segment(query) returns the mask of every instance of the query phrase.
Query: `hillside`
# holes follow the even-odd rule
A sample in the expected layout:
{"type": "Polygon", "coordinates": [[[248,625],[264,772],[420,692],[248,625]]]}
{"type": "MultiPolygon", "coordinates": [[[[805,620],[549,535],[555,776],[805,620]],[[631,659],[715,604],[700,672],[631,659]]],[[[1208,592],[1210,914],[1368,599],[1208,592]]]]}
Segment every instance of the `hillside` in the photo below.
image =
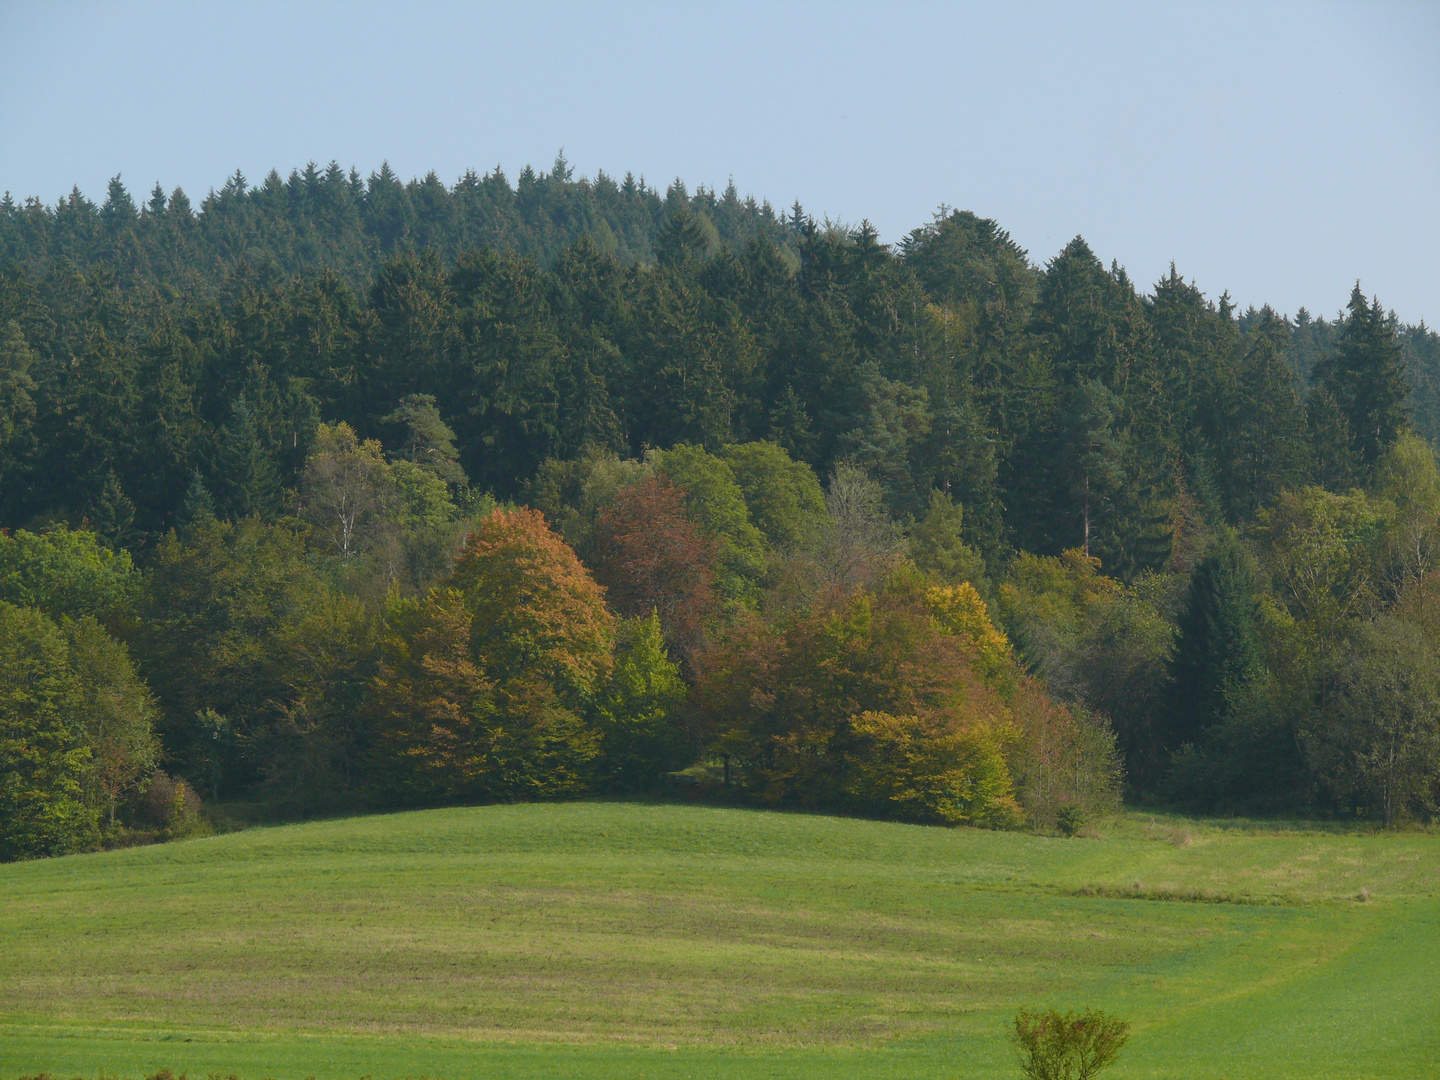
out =
{"type": "Polygon", "coordinates": [[[1440,1056],[1434,1019],[1440,992],[1440,837],[1208,826],[1132,814],[1106,827],[1107,837],[1074,840],[747,811],[651,805],[580,803],[436,810],[264,829],[178,844],[0,866],[0,1074],[234,1070],[243,1077],[470,1076],[753,1076],[763,1049],[766,1076],[997,1076],[1007,1068],[1001,1027],[1021,1004],[1098,1005],[1132,1019],[1136,1034],[1114,1077],[1414,1077],[1440,1056]]]}

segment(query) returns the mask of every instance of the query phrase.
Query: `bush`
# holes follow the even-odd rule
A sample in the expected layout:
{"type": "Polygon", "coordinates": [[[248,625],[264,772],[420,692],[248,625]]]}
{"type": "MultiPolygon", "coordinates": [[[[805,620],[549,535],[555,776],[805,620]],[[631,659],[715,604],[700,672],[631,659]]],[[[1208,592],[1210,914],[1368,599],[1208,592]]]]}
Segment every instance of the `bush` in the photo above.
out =
{"type": "Polygon", "coordinates": [[[1098,1010],[1087,1010],[1082,1014],[1071,1012],[1063,1014],[1052,1008],[1044,1012],[1022,1010],[1016,1015],[1010,1036],[1022,1073],[1030,1080],[1088,1080],[1113,1063],[1130,1036],[1127,1022],[1098,1010]]]}
{"type": "Polygon", "coordinates": [[[1060,806],[1056,812],[1056,825],[1060,832],[1067,837],[1074,837],[1085,825],[1085,815],[1083,807],[1075,803],[1067,803],[1060,806]]]}
{"type": "Polygon", "coordinates": [[[155,830],[158,838],[167,840],[182,839],[211,834],[213,830],[204,814],[202,801],[193,788],[182,778],[170,776],[162,771],[156,771],[137,801],[136,812],[138,823],[155,830]]]}

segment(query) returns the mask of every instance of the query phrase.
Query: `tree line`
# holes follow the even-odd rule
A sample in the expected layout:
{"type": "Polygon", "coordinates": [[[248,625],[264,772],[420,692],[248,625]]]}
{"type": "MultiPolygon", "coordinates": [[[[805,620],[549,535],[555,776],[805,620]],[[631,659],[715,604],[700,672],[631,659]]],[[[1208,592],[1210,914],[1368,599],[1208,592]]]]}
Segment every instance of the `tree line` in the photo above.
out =
{"type": "Polygon", "coordinates": [[[4,207],[0,269],[0,519],[10,700],[7,799],[38,798],[6,818],[54,822],[9,854],[196,825],[195,799],[265,801],[287,814],[363,805],[562,796],[679,783],[746,799],[928,820],[1050,824],[1099,810],[1119,792],[1203,809],[1374,815],[1389,820],[1431,810],[1440,773],[1430,596],[1440,485],[1428,431],[1429,380],[1440,352],[1424,325],[1408,327],[1357,287],[1334,321],[1210,301],[1173,269],[1144,295],[1078,238],[1042,267],[992,221],[947,208],[892,248],[858,229],[673,185],[665,199],[640,185],[573,180],[563,162],[526,185],[553,226],[565,201],[629,207],[632,240],[604,243],[593,214],[550,228],[489,231],[500,211],[455,210],[470,195],[427,182],[301,172],[246,195],[236,181],[183,224],[161,222],[174,200],[127,210],[117,183],[104,207],[4,207]],[[405,193],[409,225],[381,242],[383,191],[405,193]],[[323,183],[343,186],[350,210],[320,215],[302,196],[323,183]],[[443,191],[449,210],[420,229],[422,190],[443,191]]]}

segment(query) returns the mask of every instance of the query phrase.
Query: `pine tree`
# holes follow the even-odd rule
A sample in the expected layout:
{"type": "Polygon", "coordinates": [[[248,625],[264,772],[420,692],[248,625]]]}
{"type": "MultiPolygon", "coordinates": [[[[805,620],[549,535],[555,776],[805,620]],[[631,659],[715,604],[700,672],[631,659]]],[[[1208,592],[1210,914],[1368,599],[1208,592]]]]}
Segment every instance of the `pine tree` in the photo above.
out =
{"type": "Polygon", "coordinates": [[[1399,434],[1407,419],[1406,401],[1409,391],[1394,321],[1384,313],[1378,298],[1368,304],[1357,282],[1351,296],[1337,343],[1339,351],[1317,365],[1316,379],[1333,396],[1347,422],[1350,446],[1366,471],[1370,471],[1399,434]]]}
{"type": "Polygon", "coordinates": [[[405,424],[406,435],[401,447],[401,456],[427,469],[452,486],[460,487],[468,483],[465,474],[458,462],[459,455],[454,443],[455,433],[445,424],[436,405],[436,397],[428,394],[411,394],[402,398],[398,409],[381,419],[383,423],[405,424]]]}

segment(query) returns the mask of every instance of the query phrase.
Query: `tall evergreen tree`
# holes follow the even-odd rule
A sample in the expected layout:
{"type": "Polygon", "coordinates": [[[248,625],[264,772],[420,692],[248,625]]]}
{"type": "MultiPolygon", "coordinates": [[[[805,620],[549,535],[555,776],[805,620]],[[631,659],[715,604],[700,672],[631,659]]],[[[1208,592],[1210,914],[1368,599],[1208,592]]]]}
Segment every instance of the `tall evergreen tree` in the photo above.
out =
{"type": "Polygon", "coordinates": [[[458,462],[459,455],[454,442],[454,433],[444,422],[436,405],[436,397],[428,394],[411,394],[402,398],[399,407],[382,420],[387,423],[404,425],[406,433],[401,446],[401,456],[427,469],[452,486],[464,486],[466,477],[458,462]]]}
{"type": "Polygon", "coordinates": [[[1187,603],[1179,621],[1179,637],[1171,668],[1172,683],[1167,740],[1171,749],[1194,742],[1226,717],[1230,700],[1261,672],[1262,663],[1257,630],[1258,613],[1251,568],[1238,542],[1226,537],[1197,566],[1191,582],[1187,603]]]}
{"type": "Polygon", "coordinates": [[[1357,282],[1351,296],[1337,343],[1338,351],[1317,365],[1316,379],[1333,396],[1348,424],[1350,446],[1365,470],[1370,471],[1402,430],[1407,418],[1406,402],[1409,392],[1395,322],[1384,312],[1377,298],[1368,304],[1357,282]]]}
{"type": "Polygon", "coordinates": [[[1097,518],[1110,506],[1125,480],[1125,452],[1122,438],[1116,429],[1119,401],[1099,380],[1082,379],[1074,389],[1064,419],[1065,437],[1061,467],[1067,478],[1073,503],[1080,516],[1082,549],[1086,557],[1091,554],[1092,535],[1097,518]]]}
{"type": "Polygon", "coordinates": [[[90,519],[96,532],[105,539],[113,549],[129,549],[137,547],[144,537],[133,528],[135,513],[135,506],[125,493],[118,477],[112,469],[108,471],[102,487],[91,507],[90,519]]]}
{"type": "Polygon", "coordinates": [[[281,489],[274,465],[262,443],[245,396],[241,394],[234,402],[230,420],[222,433],[217,459],[218,473],[225,495],[224,505],[232,519],[254,515],[267,519],[278,511],[281,501],[281,489]]]}
{"type": "Polygon", "coordinates": [[[1230,512],[1241,519],[1250,519],[1284,490],[1300,486],[1307,476],[1310,452],[1305,412],[1296,392],[1294,374],[1284,355],[1290,328],[1266,306],[1258,326],[1251,330],[1240,374],[1237,397],[1230,420],[1229,457],[1226,486],[1230,512]]]}
{"type": "Polygon", "coordinates": [[[1349,428],[1344,414],[1333,394],[1322,384],[1313,389],[1306,403],[1306,419],[1315,479],[1328,490],[1341,491],[1353,486],[1358,474],[1358,456],[1352,445],[1349,428]]]}
{"type": "Polygon", "coordinates": [[[213,522],[216,518],[216,508],[214,498],[205,484],[200,470],[197,468],[192,471],[190,482],[186,492],[178,518],[178,525],[182,531],[213,522]]]}

